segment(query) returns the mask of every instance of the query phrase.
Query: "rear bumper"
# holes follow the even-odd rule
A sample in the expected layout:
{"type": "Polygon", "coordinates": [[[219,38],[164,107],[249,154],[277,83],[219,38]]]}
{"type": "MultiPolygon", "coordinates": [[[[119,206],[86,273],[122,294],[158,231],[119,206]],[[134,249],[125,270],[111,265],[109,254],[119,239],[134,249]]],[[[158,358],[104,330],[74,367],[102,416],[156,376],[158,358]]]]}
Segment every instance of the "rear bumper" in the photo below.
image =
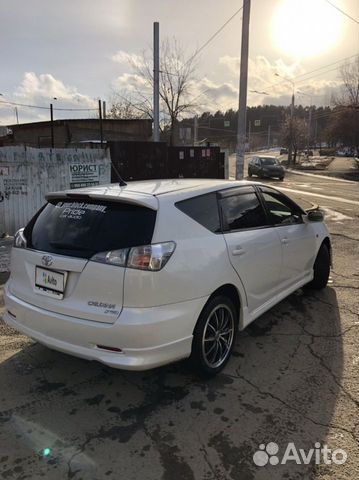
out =
{"type": "Polygon", "coordinates": [[[198,317],[207,299],[202,298],[180,303],[150,308],[123,308],[120,316],[114,324],[107,324],[88,321],[48,311],[32,305],[19,299],[10,293],[5,285],[5,303],[6,307],[4,321],[10,326],[52,349],[90,360],[96,360],[111,367],[129,370],[144,370],[156,367],[188,357],[191,353],[192,333],[198,317]],[[97,347],[99,345],[120,348],[122,353],[114,353],[97,347]]]}

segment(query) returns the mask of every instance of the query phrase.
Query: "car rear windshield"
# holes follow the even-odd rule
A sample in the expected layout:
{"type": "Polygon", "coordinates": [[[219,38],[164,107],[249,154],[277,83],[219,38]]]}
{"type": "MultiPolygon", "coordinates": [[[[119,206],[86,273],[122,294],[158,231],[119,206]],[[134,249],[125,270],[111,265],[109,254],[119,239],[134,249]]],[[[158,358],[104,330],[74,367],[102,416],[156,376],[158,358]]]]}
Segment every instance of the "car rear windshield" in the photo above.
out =
{"type": "Polygon", "coordinates": [[[145,207],[121,203],[113,203],[98,201],[51,200],[34,218],[26,228],[24,233],[29,247],[37,250],[76,257],[89,258],[99,252],[147,244],[151,243],[157,212],[145,207]]]}

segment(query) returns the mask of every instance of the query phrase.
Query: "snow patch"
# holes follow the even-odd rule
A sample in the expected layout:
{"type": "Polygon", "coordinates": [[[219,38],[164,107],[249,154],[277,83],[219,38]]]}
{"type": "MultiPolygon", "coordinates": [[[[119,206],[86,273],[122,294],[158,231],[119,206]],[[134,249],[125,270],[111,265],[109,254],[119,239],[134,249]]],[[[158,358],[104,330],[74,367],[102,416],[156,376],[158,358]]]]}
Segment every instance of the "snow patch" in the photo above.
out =
{"type": "Polygon", "coordinates": [[[330,208],[325,206],[321,206],[320,209],[324,211],[325,215],[325,220],[330,220],[336,222],[341,223],[344,221],[353,220],[353,217],[348,216],[330,208]]]}

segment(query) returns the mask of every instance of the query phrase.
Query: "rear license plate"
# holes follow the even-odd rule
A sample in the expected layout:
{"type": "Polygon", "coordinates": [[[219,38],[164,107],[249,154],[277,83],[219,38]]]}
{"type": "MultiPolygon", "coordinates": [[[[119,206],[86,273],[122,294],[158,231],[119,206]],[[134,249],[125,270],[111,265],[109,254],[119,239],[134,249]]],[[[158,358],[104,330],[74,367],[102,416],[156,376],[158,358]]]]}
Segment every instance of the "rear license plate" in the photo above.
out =
{"type": "Polygon", "coordinates": [[[35,276],[35,288],[37,291],[39,293],[56,298],[62,299],[64,291],[65,286],[66,276],[65,272],[61,272],[42,268],[40,267],[36,267],[35,276]]]}

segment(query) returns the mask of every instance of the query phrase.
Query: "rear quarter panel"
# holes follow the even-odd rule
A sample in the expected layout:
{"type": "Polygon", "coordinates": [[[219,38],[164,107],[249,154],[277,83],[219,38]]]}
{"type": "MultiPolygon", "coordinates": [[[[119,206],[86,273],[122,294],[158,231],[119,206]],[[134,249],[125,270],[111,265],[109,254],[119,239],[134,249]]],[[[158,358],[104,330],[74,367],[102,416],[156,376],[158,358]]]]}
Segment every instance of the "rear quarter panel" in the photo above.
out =
{"type": "Polygon", "coordinates": [[[241,297],[244,293],[241,287],[240,280],[229,262],[226,244],[222,234],[214,234],[179,210],[169,201],[160,202],[154,235],[152,243],[171,241],[176,242],[176,248],[172,256],[164,268],[158,272],[150,272],[131,269],[126,269],[124,287],[124,307],[149,307],[181,302],[211,295],[218,288],[227,283],[234,284],[238,289],[241,297]]]}

